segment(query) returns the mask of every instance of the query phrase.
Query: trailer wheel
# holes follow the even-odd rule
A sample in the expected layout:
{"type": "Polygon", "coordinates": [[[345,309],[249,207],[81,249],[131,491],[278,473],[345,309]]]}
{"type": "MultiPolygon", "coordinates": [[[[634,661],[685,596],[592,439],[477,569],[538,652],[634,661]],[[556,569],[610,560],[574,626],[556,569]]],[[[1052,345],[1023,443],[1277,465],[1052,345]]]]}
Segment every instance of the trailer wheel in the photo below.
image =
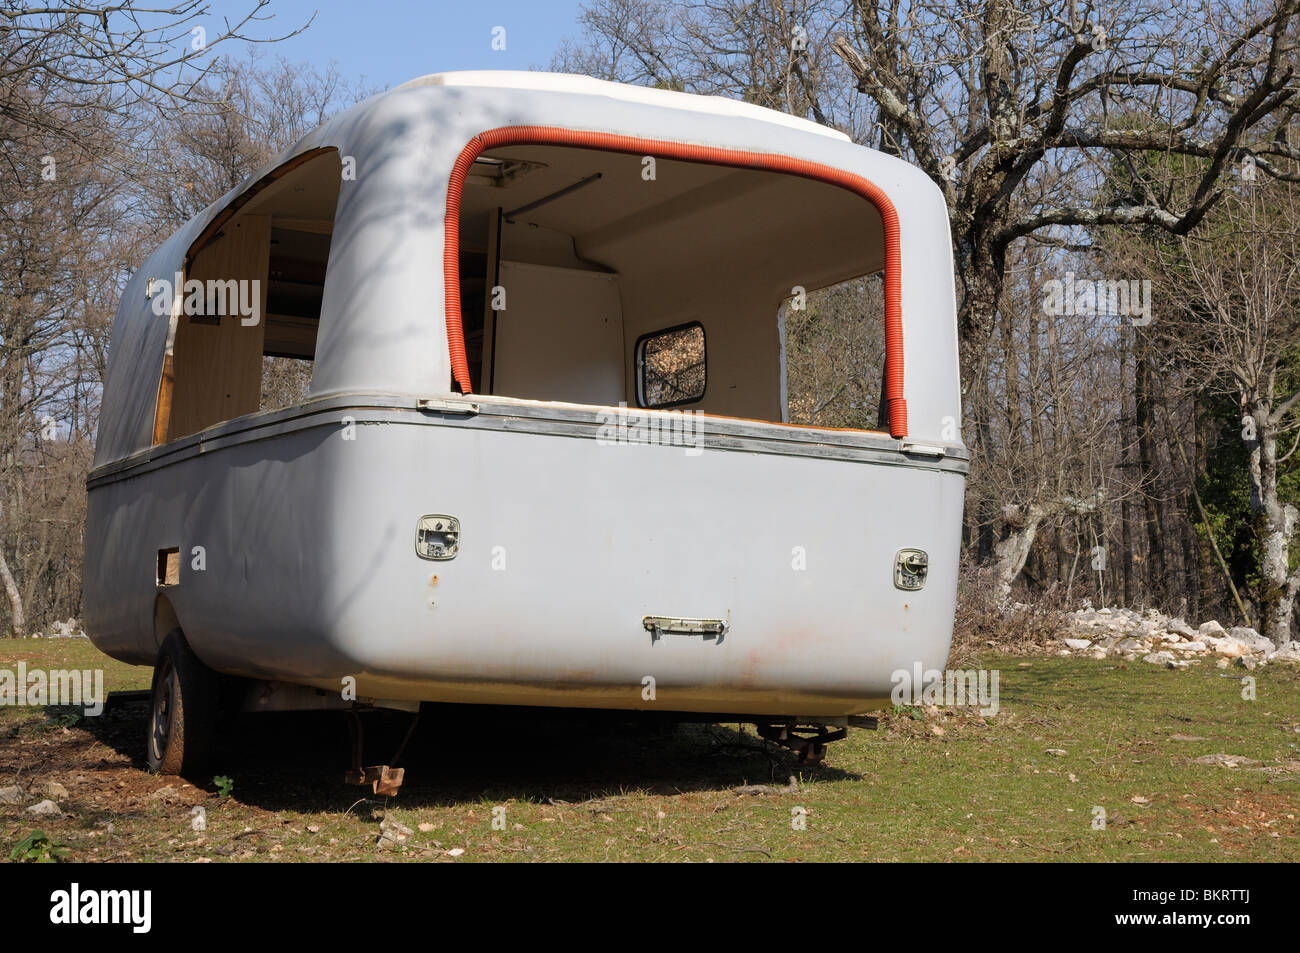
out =
{"type": "Polygon", "coordinates": [[[179,629],[173,629],[166,637],[160,649],[153,676],[147,744],[147,759],[150,770],[158,774],[187,776],[193,781],[206,766],[214,738],[220,685],[220,678],[194,655],[179,629]]]}

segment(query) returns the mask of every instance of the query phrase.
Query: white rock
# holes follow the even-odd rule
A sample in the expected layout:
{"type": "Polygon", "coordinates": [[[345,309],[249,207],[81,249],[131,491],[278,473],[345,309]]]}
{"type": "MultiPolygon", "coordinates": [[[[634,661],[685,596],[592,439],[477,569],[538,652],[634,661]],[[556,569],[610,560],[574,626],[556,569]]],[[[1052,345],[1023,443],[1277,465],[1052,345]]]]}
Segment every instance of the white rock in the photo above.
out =
{"type": "Polygon", "coordinates": [[[1166,627],[1169,631],[1175,633],[1184,638],[1190,640],[1196,638],[1198,631],[1190,626],[1186,621],[1180,618],[1175,618],[1168,623],[1166,627]]]}
{"type": "Polygon", "coordinates": [[[24,795],[22,789],[17,785],[9,785],[11,786],[0,787],[0,804],[14,805],[23,803],[24,795]]]}
{"type": "Polygon", "coordinates": [[[1260,762],[1243,756],[1223,753],[1216,753],[1193,759],[1193,763],[1205,765],[1219,766],[1231,769],[1258,766],[1260,762]]]}
{"type": "Polygon", "coordinates": [[[1174,656],[1168,651],[1151,652],[1143,657],[1143,661],[1154,664],[1165,664],[1175,662],[1174,656]]]}
{"type": "Polygon", "coordinates": [[[403,844],[414,833],[411,828],[392,818],[386,817],[380,823],[381,834],[380,841],[380,847],[403,844]]]}
{"type": "Polygon", "coordinates": [[[1205,642],[1199,641],[1182,642],[1177,646],[1178,650],[1184,652],[1202,652],[1207,650],[1207,646],[1205,642]]]}
{"type": "Polygon", "coordinates": [[[1088,648],[1092,645],[1091,640],[1067,638],[1063,642],[1069,648],[1080,651],[1088,648]]]}
{"type": "Polygon", "coordinates": [[[1268,661],[1281,661],[1300,662],[1300,641],[1292,640],[1267,655],[1268,661]]]}
{"type": "Polygon", "coordinates": [[[1221,638],[1227,634],[1223,627],[1216,621],[1211,620],[1200,625],[1197,631],[1200,635],[1221,638]]]}
{"type": "Polygon", "coordinates": [[[1273,651],[1277,648],[1271,641],[1265,638],[1252,628],[1244,627],[1234,627],[1228,631],[1228,636],[1237,640],[1247,646],[1251,652],[1260,653],[1268,653],[1273,651]]]}
{"type": "Polygon", "coordinates": [[[29,813],[40,816],[61,815],[62,811],[54,801],[46,799],[26,808],[27,813],[29,813]]]}
{"type": "Polygon", "coordinates": [[[69,619],[65,621],[53,623],[47,637],[52,638],[85,638],[86,634],[75,619],[69,619]]]}
{"type": "Polygon", "coordinates": [[[59,799],[66,798],[70,795],[65,786],[56,781],[46,781],[36,788],[35,793],[40,794],[52,799],[59,799]]]}
{"type": "Polygon", "coordinates": [[[1202,640],[1212,652],[1231,658],[1239,657],[1250,652],[1248,646],[1233,638],[1219,638],[1211,636],[1205,636],[1202,640]]]}

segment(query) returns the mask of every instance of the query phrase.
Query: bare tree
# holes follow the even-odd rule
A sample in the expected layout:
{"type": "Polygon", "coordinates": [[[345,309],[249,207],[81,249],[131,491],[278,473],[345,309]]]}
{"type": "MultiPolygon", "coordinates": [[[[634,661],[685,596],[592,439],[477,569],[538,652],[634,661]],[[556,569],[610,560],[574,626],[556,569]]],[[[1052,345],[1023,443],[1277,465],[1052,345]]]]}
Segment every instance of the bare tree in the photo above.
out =
{"type": "Polygon", "coordinates": [[[13,127],[68,141],[76,136],[67,119],[73,112],[90,110],[98,120],[119,120],[143,107],[154,116],[180,101],[194,101],[213,63],[212,50],[230,42],[275,42],[300,33],[310,22],[278,36],[260,37],[245,31],[269,19],[270,0],[249,0],[253,7],[241,16],[217,18],[207,0],[189,0],[152,6],[133,0],[109,0],[97,3],[62,2],[49,5],[0,5],[0,116],[13,127]]]}
{"type": "Polygon", "coordinates": [[[550,63],[552,70],[581,73],[608,80],[735,98],[840,127],[863,139],[873,126],[866,103],[855,93],[852,76],[831,48],[836,32],[848,26],[848,0],[705,0],[673,3],[669,0],[589,0],[578,17],[585,34],[580,42],[565,42],[550,63]]]}
{"type": "Polygon", "coordinates": [[[1011,243],[1029,236],[1062,241],[1061,227],[1147,224],[1181,235],[1189,233],[1222,196],[1221,177],[1232,163],[1249,158],[1263,173],[1295,179],[1275,162],[1296,153],[1285,140],[1271,135],[1294,108],[1293,27],[1300,0],[1249,0],[1231,5],[1212,0],[1171,4],[1152,0],[1103,5],[1087,0],[941,0],[855,0],[854,33],[836,38],[835,47],[880,112],[881,145],[907,155],[941,185],[947,199],[963,292],[959,320],[966,341],[982,341],[993,331],[1011,243]],[[1127,195],[1105,190],[1108,171],[1117,160],[1133,171],[1127,195]],[[1154,155],[1196,160],[1134,163],[1131,157],[1154,155]]]}
{"type": "MultiPolygon", "coordinates": [[[[87,305],[104,289],[90,277],[97,272],[112,275],[114,285],[124,276],[113,253],[119,180],[98,160],[116,150],[112,132],[83,129],[77,147],[47,154],[37,141],[21,136],[9,137],[10,122],[0,115],[0,139],[6,139],[7,174],[0,176],[0,491],[4,496],[0,572],[13,632],[21,636],[29,616],[23,603],[33,577],[19,571],[34,552],[38,562],[49,540],[49,524],[35,523],[27,505],[32,476],[43,474],[53,455],[61,459],[68,455],[56,446],[88,441],[87,407],[86,348],[98,337],[106,344],[107,314],[87,315],[87,305]]],[[[63,519],[48,512],[37,518],[63,519]]]]}
{"type": "Polygon", "coordinates": [[[1231,395],[1240,409],[1240,436],[1248,456],[1249,503],[1258,553],[1262,634],[1280,645],[1292,640],[1291,624],[1300,582],[1300,567],[1292,567],[1300,511],[1280,496],[1279,469],[1300,447],[1300,235],[1294,225],[1300,213],[1300,198],[1288,186],[1262,181],[1252,187],[1247,185],[1227,198],[1204,233],[1182,238],[1174,248],[1165,247],[1160,257],[1163,281],[1170,287],[1172,300],[1183,304],[1168,323],[1164,339],[1172,359],[1203,392],[1231,395]],[[1293,432],[1289,449],[1284,441],[1293,432]]]}
{"type": "Polygon", "coordinates": [[[17,6],[0,1],[0,588],[13,635],[57,610],[74,611],[79,601],[80,526],[84,517],[84,477],[89,466],[111,316],[122,285],[138,263],[162,196],[172,191],[150,175],[149,159],[166,139],[163,123],[183,106],[208,110],[217,105],[210,88],[219,63],[212,50],[231,42],[269,42],[284,36],[254,36],[252,28],[269,19],[269,0],[248,0],[247,12],[231,20],[214,15],[210,3],[193,0],[149,6],[133,0],[17,6]]]}

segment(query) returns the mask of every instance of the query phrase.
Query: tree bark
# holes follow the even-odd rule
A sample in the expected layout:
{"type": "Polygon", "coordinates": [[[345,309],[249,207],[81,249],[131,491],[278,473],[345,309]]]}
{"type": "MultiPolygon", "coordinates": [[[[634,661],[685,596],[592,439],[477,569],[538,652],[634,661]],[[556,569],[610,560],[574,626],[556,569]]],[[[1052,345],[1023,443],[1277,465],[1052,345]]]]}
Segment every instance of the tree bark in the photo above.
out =
{"type": "MultiPolygon", "coordinates": [[[[11,616],[11,636],[20,638],[26,636],[26,622],[22,598],[4,553],[3,543],[0,541],[0,581],[10,604],[11,616]]],[[[3,526],[3,508],[0,504],[0,526],[3,526]]]]}
{"type": "MultiPolygon", "coordinates": [[[[1120,327],[1120,364],[1119,371],[1120,387],[1119,402],[1120,468],[1125,481],[1129,480],[1133,471],[1128,406],[1128,384],[1129,333],[1127,327],[1120,327]]],[[[1121,604],[1131,606],[1137,601],[1134,589],[1132,515],[1131,493],[1126,491],[1120,505],[1120,527],[1121,545],[1120,564],[1121,604]]]]}
{"type": "Polygon", "coordinates": [[[1158,489],[1155,467],[1156,455],[1153,430],[1153,401],[1151,391],[1151,377],[1144,347],[1138,345],[1135,349],[1135,424],[1137,429],[1140,473],[1148,547],[1148,568],[1147,589],[1154,601],[1162,602],[1166,594],[1164,535],[1158,505],[1158,489]]]}
{"type": "Polygon", "coordinates": [[[1300,588],[1300,569],[1289,576],[1290,543],[1300,523],[1300,512],[1293,506],[1282,502],[1278,496],[1277,429],[1272,408],[1263,402],[1249,410],[1255,426],[1243,428],[1243,438],[1249,454],[1250,504],[1255,517],[1256,536],[1261,546],[1261,633],[1280,647],[1291,641],[1291,623],[1297,592],[1300,588]]]}

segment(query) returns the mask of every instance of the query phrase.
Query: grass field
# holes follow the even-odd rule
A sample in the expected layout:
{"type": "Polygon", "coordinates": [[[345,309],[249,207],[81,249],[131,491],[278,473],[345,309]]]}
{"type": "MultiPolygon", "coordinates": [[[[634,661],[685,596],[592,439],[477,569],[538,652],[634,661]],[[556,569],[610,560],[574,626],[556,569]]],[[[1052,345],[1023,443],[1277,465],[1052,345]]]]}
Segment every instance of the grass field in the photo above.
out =
{"type": "MultiPolygon", "coordinates": [[[[404,760],[408,781],[397,799],[384,799],[341,783],[349,752],[342,714],[244,716],[225,731],[216,772],[229,781],[228,794],[143,770],[145,704],[112,704],[102,717],[76,720],[52,709],[0,707],[0,788],[17,783],[28,795],[21,804],[0,805],[0,860],[34,830],[41,830],[74,861],[370,860],[817,861],[854,860],[1300,860],[1300,668],[1273,665],[1254,672],[1256,699],[1243,699],[1242,671],[1201,664],[1180,672],[1142,663],[1053,658],[988,657],[979,662],[1001,673],[1000,713],[987,719],[969,710],[901,708],[883,713],[879,732],[857,730],[829,748],[825,766],[799,770],[788,755],[734,725],[677,727],[501,714],[424,718],[404,760]],[[25,813],[47,781],[66,787],[58,819],[25,813]],[[1216,754],[1248,759],[1233,767],[1197,761],[1216,754]],[[735,787],[771,784],[769,793],[740,793],[735,787]],[[207,829],[193,827],[200,808],[207,829]]],[[[108,690],[148,688],[150,671],[105,660],[85,640],[0,641],[0,669],[103,667],[108,690]]],[[[377,716],[368,733],[376,752],[392,750],[406,724],[400,717],[377,716]]]]}

